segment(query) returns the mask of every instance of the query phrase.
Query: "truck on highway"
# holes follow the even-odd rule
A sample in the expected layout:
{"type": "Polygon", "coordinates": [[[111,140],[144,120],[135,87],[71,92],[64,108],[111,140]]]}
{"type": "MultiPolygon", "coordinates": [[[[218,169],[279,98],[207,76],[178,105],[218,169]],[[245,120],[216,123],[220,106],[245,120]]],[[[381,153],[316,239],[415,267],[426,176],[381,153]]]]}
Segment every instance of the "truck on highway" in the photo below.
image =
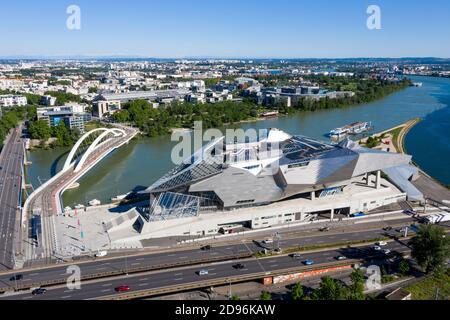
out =
{"type": "Polygon", "coordinates": [[[439,213],[433,214],[428,216],[424,218],[424,222],[428,224],[438,224],[444,222],[450,221],[450,213],[446,212],[441,212],[439,213]]]}

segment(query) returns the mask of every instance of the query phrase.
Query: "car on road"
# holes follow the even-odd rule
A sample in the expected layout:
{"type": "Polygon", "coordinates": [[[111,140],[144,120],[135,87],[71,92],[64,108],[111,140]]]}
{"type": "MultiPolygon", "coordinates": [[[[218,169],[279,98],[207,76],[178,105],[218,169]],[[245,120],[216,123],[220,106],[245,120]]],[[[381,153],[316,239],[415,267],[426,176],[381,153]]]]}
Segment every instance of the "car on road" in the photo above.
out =
{"type": "Polygon", "coordinates": [[[302,257],[300,253],[294,253],[290,255],[292,256],[291,257],[294,259],[300,259],[302,257]]]}
{"type": "Polygon", "coordinates": [[[208,270],[202,269],[203,270],[200,270],[196,273],[200,276],[205,276],[209,274],[208,270]]]}
{"type": "Polygon", "coordinates": [[[18,274],[13,276],[10,278],[10,281],[18,281],[23,280],[23,276],[22,274],[18,274]]]}
{"type": "Polygon", "coordinates": [[[376,251],[380,251],[383,249],[379,246],[377,245],[372,248],[376,251]]]}
{"type": "Polygon", "coordinates": [[[410,215],[414,215],[417,213],[413,210],[407,209],[409,210],[404,210],[403,213],[406,214],[410,215]]]}
{"type": "Polygon", "coordinates": [[[383,230],[386,231],[391,231],[393,228],[390,226],[386,226],[388,227],[384,227],[383,230]]]}
{"type": "Polygon", "coordinates": [[[103,257],[107,256],[108,252],[104,250],[102,251],[100,251],[95,254],[95,257],[103,257]]]}
{"type": "Polygon", "coordinates": [[[245,265],[240,263],[233,265],[233,268],[237,270],[241,270],[245,268],[245,265]]]}
{"type": "Polygon", "coordinates": [[[387,249],[383,250],[383,252],[386,256],[387,255],[391,254],[391,250],[387,249]]]}
{"type": "Polygon", "coordinates": [[[362,212],[358,212],[360,213],[351,214],[350,217],[354,218],[355,217],[362,217],[366,216],[366,214],[362,212]]]}
{"type": "Polygon", "coordinates": [[[207,245],[200,248],[202,249],[200,250],[204,251],[208,251],[212,249],[211,245],[207,245]]]}
{"type": "Polygon", "coordinates": [[[271,239],[266,239],[261,242],[264,244],[272,244],[273,242],[273,240],[271,239]]]}
{"type": "Polygon", "coordinates": [[[330,231],[330,228],[328,227],[323,227],[318,230],[321,232],[326,232],[330,231]]]}
{"type": "Polygon", "coordinates": [[[338,256],[334,258],[339,261],[347,260],[347,257],[343,256],[338,256]]]}
{"type": "Polygon", "coordinates": [[[36,288],[38,289],[34,289],[32,292],[32,295],[41,295],[46,293],[47,291],[47,289],[43,288],[36,288]]]}
{"type": "Polygon", "coordinates": [[[122,285],[115,288],[116,293],[117,292],[126,292],[130,291],[130,287],[126,285],[122,285]]]}
{"type": "Polygon", "coordinates": [[[375,244],[378,246],[386,246],[387,244],[388,243],[384,241],[380,241],[375,244]]]}
{"type": "Polygon", "coordinates": [[[304,261],[303,262],[304,265],[309,265],[307,266],[312,265],[314,264],[314,261],[309,259],[308,259],[304,261]]]}

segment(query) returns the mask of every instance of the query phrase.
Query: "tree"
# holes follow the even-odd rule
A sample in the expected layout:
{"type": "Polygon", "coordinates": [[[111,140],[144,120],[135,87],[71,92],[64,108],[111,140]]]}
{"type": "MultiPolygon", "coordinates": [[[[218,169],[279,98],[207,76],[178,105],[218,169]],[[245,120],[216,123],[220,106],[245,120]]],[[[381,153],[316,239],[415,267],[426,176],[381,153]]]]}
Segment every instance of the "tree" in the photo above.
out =
{"type": "Polygon", "coordinates": [[[407,260],[406,259],[402,259],[399,264],[398,268],[399,272],[401,275],[405,275],[409,273],[410,269],[410,266],[407,260]]]}
{"type": "Polygon", "coordinates": [[[299,282],[296,284],[295,284],[291,291],[291,294],[292,300],[304,300],[302,299],[306,296],[305,295],[302,284],[299,282]]]}
{"type": "Polygon", "coordinates": [[[272,300],[272,297],[270,293],[265,291],[263,291],[260,296],[260,300],[272,300]]]}
{"type": "Polygon", "coordinates": [[[31,123],[29,127],[29,132],[31,136],[32,139],[46,140],[50,138],[51,134],[51,130],[47,122],[43,120],[38,120],[38,121],[31,123]]]}
{"type": "Polygon", "coordinates": [[[351,283],[349,286],[349,294],[347,298],[349,300],[365,300],[364,289],[364,283],[365,277],[364,272],[360,269],[356,269],[350,274],[351,283]]]}
{"type": "Polygon", "coordinates": [[[449,256],[450,251],[449,247],[450,239],[446,237],[446,233],[444,229],[436,225],[420,225],[416,236],[411,239],[410,243],[412,250],[412,256],[417,262],[420,267],[427,273],[439,273],[442,271],[449,256]]]}
{"type": "Polygon", "coordinates": [[[240,300],[241,300],[239,296],[235,294],[231,296],[230,300],[237,300],[235,301],[240,300]]]}
{"type": "Polygon", "coordinates": [[[53,136],[57,138],[57,144],[60,146],[68,146],[72,145],[72,140],[70,132],[65,125],[64,122],[60,122],[57,126],[53,127],[53,136]]]}
{"type": "Polygon", "coordinates": [[[322,278],[319,287],[313,291],[312,296],[313,300],[346,300],[349,295],[349,290],[343,286],[341,282],[328,276],[322,278]]]}

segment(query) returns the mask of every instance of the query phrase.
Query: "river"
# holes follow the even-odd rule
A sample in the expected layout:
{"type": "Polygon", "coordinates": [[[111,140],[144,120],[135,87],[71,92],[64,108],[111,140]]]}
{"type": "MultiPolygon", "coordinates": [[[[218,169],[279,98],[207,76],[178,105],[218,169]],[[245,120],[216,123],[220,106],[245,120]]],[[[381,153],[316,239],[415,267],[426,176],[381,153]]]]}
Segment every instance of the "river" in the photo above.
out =
{"type": "MultiPolygon", "coordinates": [[[[377,131],[383,131],[417,117],[421,117],[425,120],[411,130],[406,139],[406,148],[420,166],[430,174],[444,183],[450,184],[450,171],[447,166],[450,154],[450,79],[425,77],[411,77],[413,81],[423,82],[423,88],[411,87],[372,103],[339,109],[304,112],[263,121],[239,124],[238,126],[247,129],[279,128],[293,134],[301,134],[325,140],[324,134],[333,128],[357,121],[371,121],[377,131]]],[[[73,206],[80,203],[85,204],[94,198],[106,203],[113,196],[126,193],[131,190],[147,187],[173,167],[171,160],[171,152],[175,142],[170,142],[170,136],[153,138],[145,138],[133,141],[108,156],[79,181],[80,185],[78,189],[66,191],[63,196],[65,206],[73,206]]],[[[68,153],[68,149],[59,148],[52,150],[37,150],[28,153],[29,160],[34,163],[27,169],[27,179],[36,187],[60,170],[68,153]]]]}

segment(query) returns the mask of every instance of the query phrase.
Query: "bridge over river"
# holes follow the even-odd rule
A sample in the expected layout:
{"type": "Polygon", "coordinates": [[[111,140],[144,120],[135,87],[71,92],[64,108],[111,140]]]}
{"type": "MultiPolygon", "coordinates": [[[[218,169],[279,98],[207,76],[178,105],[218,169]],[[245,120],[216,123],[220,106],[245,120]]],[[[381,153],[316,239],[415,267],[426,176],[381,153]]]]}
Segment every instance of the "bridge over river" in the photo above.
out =
{"type": "Polygon", "coordinates": [[[79,139],[69,154],[62,170],[37,189],[29,196],[24,205],[22,211],[22,227],[23,237],[21,256],[16,259],[18,266],[26,261],[39,260],[45,259],[49,263],[56,258],[58,245],[56,236],[54,216],[64,212],[63,205],[61,198],[62,193],[69,188],[91,169],[109,154],[113,151],[128,143],[138,133],[138,129],[116,125],[114,127],[108,128],[99,128],[88,132],[79,139]]]}

